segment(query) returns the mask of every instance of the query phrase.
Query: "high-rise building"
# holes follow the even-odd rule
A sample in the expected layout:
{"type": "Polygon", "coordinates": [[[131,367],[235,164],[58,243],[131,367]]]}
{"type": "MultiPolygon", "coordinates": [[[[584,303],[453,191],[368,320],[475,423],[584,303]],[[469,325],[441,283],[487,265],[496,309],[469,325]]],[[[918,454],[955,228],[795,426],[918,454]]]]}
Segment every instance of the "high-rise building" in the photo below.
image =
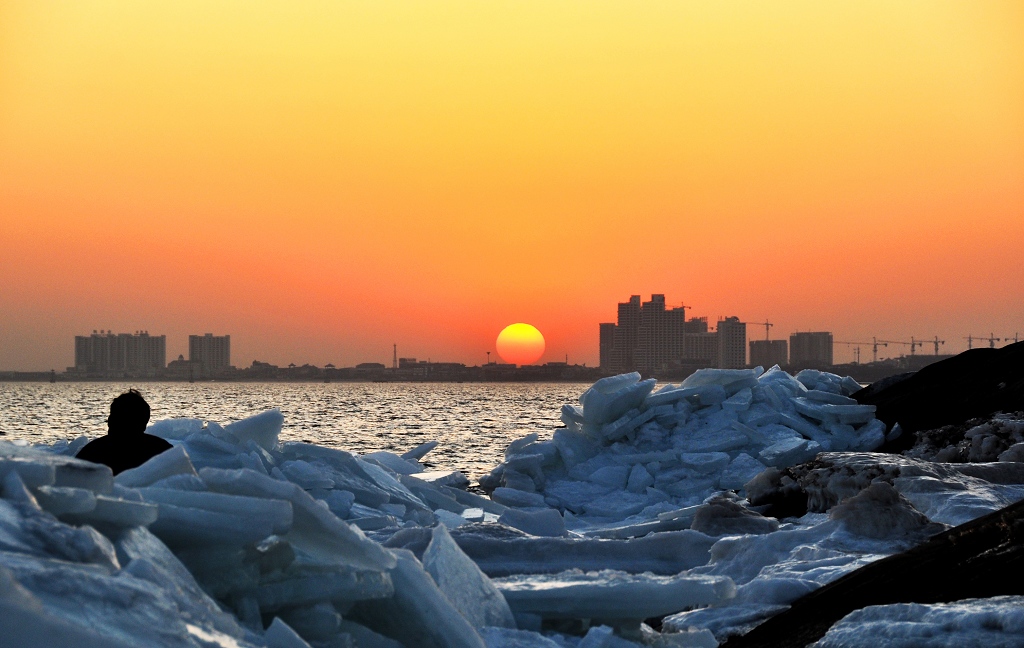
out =
{"type": "Polygon", "coordinates": [[[604,369],[610,369],[612,366],[612,359],[614,347],[614,340],[616,327],[616,323],[600,323],[599,353],[600,367],[604,369]]]}
{"type": "Polygon", "coordinates": [[[661,370],[681,361],[684,356],[685,348],[684,340],[686,332],[685,308],[666,308],[665,298],[664,294],[653,294],[651,300],[642,304],[634,359],[636,367],[642,371],[661,370]]]}
{"type": "Polygon", "coordinates": [[[635,353],[638,339],[641,316],[641,304],[639,295],[633,295],[628,302],[619,303],[617,309],[617,323],[613,336],[612,359],[611,368],[616,371],[632,371],[635,367],[635,353]]]}
{"type": "MultiPolygon", "coordinates": [[[[628,302],[618,304],[618,323],[600,323],[600,351],[601,367],[606,370],[620,372],[638,370],[642,372],[650,372],[687,367],[715,367],[721,364],[721,352],[718,332],[709,332],[706,318],[685,319],[685,307],[668,308],[664,294],[653,294],[648,302],[641,302],[640,295],[633,295],[628,302]]],[[[730,362],[745,366],[745,324],[739,323],[740,329],[732,329],[732,336],[740,335],[740,350],[730,347],[726,355],[730,362]]],[[[731,318],[727,330],[733,320],[738,323],[738,318],[731,318]]]]}
{"type": "Polygon", "coordinates": [[[790,364],[797,368],[827,368],[833,364],[833,336],[831,332],[797,332],[790,335],[790,364]]]}
{"type": "Polygon", "coordinates": [[[716,331],[718,339],[718,367],[725,369],[736,369],[746,367],[746,323],[740,321],[738,317],[728,317],[718,322],[716,331]]]}
{"type": "Polygon", "coordinates": [[[204,335],[189,335],[189,361],[198,368],[203,376],[212,376],[230,368],[230,335],[218,336],[208,333],[204,335]]]}
{"type": "Polygon", "coordinates": [[[115,334],[110,331],[94,331],[90,336],[75,336],[75,371],[80,373],[109,376],[151,376],[166,366],[166,336],[151,336],[145,331],[115,334]]]}
{"type": "Polygon", "coordinates": [[[753,340],[749,342],[750,352],[750,365],[755,366],[760,366],[766,369],[770,368],[775,365],[783,367],[788,365],[788,345],[786,340],[753,340]]]}

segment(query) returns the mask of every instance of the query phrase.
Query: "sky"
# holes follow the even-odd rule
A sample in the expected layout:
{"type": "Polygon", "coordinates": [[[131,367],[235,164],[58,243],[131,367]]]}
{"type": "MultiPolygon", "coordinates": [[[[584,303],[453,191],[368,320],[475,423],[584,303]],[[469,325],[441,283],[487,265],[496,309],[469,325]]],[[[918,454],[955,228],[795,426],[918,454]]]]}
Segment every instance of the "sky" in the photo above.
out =
{"type": "MultiPolygon", "coordinates": [[[[231,334],[233,364],[390,362],[393,343],[403,357],[482,364],[503,327],[518,321],[535,325],[547,338],[543,361],[598,362],[598,322],[614,321],[617,302],[658,292],[713,322],[733,314],[748,322],[748,338],[760,338],[769,319],[773,340],[799,330],[831,330],[839,341],[943,339],[943,353],[965,350],[968,336],[1024,337],[1024,4],[1014,1],[700,2],[568,1],[192,1],[0,1],[0,370],[59,370],[73,364],[73,337],[99,329],[167,335],[168,361],[187,351],[187,334],[231,334]]],[[[836,345],[836,359],[850,359],[849,345],[836,345]]]]}

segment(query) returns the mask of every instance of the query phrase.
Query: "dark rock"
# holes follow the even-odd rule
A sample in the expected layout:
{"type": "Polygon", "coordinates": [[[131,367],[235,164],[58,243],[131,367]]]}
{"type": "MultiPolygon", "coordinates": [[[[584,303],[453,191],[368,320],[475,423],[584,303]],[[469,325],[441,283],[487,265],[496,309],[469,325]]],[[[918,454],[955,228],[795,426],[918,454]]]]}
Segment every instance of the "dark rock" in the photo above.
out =
{"type": "Polygon", "coordinates": [[[1000,413],[980,418],[973,418],[961,423],[928,430],[920,430],[915,433],[912,447],[902,453],[907,456],[943,462],[964,463],[1007,461],[1024,461],[1019,448],[1008,452],[1013,447],[1024,442],[1024,412],[1000,413]]]}
{"type": "MultiPolygon", "coordinates": [[[[1008,412],[1024,410],[1024,341],[996,349],[973,349],[928,366],[897,382],[863,389],[852,395],[859,403],[877,405],[876,416],[890,426],[899,422],[905,433],[957,424],[972,418],[986,416],[999,411],[1008,412]]],[[[905,434],[887,451],[900,452],[908,448],[914,441],[914,434],[905,434]]]]}
{"type": "Polygon", "coordinates": [[[742,636],[729,639],[723,646],[727,648],[798,648],[810,645],[822,637],[834,623],[853,611],[867,606],[900,603],[943,603],[965,599],[1024,594],[1024,500],[944,532],[909,550],[883,559],[856,570],[795,601],[791,607],[742,636]]]}
{"type": "Polygon", "coordinates": [[[919,511],[890,484],[881,481],[873,483],[856,495],[846,499],[832,509],[829,514],[830,518],[839,521],[848,532],[871,538],[882,539],[897,537],[911,537],[922,540],[946,529],[945,525],[933,523],[919,511]]]}
{"type": "Polygon", "coordinates": [[[777,519],[764,516],[743,506],[739,503],[726,496],[716,496],[698,508],[690,528],[710,536],[770,533],[779,529],[779,523],[777,519]]]}
{"type": "Polygon", "coordinates": [[[778,515],[777,511],[788,509],[791,516],[797,516],[807,512],[827,512],[846,498],[855,496],[874,483],[882,482],[893,486],[900,477],[927,477],[952,490],[984,489],[987,484],[1024,484],[1024,464],[1010,462],[965,464],[931,462],[926,460],[882,453],[829,452],[819,454],[814,460],[780,470],[770,469],[763,472],[745,486],[749,502],[756,507],[766,506],[767,514],[778,515]],[[804,503],[803,510],[798,510],[800,501],[804,503]]]}

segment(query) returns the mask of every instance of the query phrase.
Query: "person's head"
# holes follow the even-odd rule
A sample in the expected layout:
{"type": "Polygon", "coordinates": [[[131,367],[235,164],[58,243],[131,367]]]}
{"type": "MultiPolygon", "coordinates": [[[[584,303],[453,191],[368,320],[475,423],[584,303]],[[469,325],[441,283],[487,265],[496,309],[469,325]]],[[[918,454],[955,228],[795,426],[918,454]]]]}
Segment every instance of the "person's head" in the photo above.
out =
{"type": "Polygon", "coordinates": [[[139,392],[133,389],[127,391],[116,397],[112,402],[110,408],[110,414],[107,420],[109,434],[143,434],[150,419],[150,408],[148,404],[139,392]]]}

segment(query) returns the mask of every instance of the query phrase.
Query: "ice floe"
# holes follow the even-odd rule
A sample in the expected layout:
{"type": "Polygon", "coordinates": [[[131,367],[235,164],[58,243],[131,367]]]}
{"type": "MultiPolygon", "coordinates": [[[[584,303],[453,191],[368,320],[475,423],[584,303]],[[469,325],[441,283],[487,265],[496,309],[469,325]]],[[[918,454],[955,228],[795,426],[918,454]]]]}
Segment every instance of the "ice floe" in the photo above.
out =
{"type": "MultiPolygon", "coordinates": [[[[769,370],[700,370],[682,383],[660,387],[634,373],[601,380],[562,410],[563,427],[548,441],[533,433],[510,444],[501,465],[480,480],[489,497],[468,491],[469,479],[457,471],[427,471],[421,460],[438,444],[430,442],[400,455],[381,451],[360,456],[334,448],[278,441],[284,418],[275,409],[226,426],[192,419],[158,421],[147,430],[170,441],[174,448],[113,479],[109,469],[72,458],[86,439],[36,448],[0,441],[0,613],[16,646],[40,636],[55,645],[108,646],[489,646],[570,646],[584,648],[637,646],[709,646],[753,627],[828,582],[944,530],[1024,498],[1024,466],[1012,462],[949,464],[874,452],[888,433],[871,408],[849,398],[859,386],[850,379],[812,370],[790,375],[776,367],[769,370]]],[[[1019,622],[1000,599],[960,605],[868,608],[838,624],[821,645],[849,645],[858,624],[877,628],[878,645],[886,645],[880,618],[904,618],[908,638],[949,617],[949,637],[968,637],[975,626],[1012,635],[1019,622]]],[[[1016,427],[1001,424],[1010,435],[978,457],[1013,451],[1016,427]]]]}

